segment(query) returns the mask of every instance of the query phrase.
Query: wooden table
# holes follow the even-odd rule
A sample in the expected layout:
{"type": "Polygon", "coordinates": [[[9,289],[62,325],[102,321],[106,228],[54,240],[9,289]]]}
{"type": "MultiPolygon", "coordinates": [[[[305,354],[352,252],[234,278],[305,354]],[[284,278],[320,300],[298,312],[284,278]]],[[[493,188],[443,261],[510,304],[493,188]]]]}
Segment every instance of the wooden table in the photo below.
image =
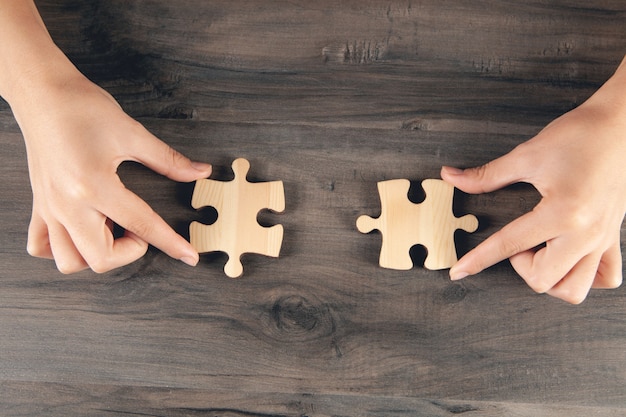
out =
{"type": "MultiPolygon", "coordinates": [[[[151,249],[139,262],[103,275],[87,272],[66,276],[56,271],[53,262],[28,257],[25,250],[31,200],[24,146],[7,104],[0,103],[1,172],[0,331],[0,416],[106,416],[123,415],[186,416],[607,416],[626,415],[626,290],[595,291],[578,307],[533,293],[505,262],[471,279],[452,283],[444,271],[379,269],[380,234],[360,235],[354,224],[359,214],[375,215],[380,209],[376,181],[404,177],[416,182],[415,198],[419,198],[419,179],[437,178],[442,164],[466,167],[485,163],[533,136],[548,122],[585,101],[612,73],[626,52],[626,4],[619,0],[568,0],[520,2],[490,0],[350,1],[188,1],[138,0],[133,2],[64,0],[37,2],[55,40],[85,74],[112,93],[126,110],[159,137],[189,156],[215,164],[215,179],[229,179],[231,160],[243,156],[252,162],[250,178],[257,181],[284,180],[287,206],[284,215],[261,214],[263,224],[283,223],[286,231],[280,259],[244,256],[244,277],[230,280],[222,271],[226,255],[205,255],[194,269],[151,249]]],[[[192,184],[176,184],[136,164],[126,163],[119,172],[123,180],[184,236],[190,222],[208,216],[190,207],[192,184]]],[[[532,187],[520,185],[485,195],[456,195],[460,212],[477,214],[482,224],[477,234],[457,236],[462,254],[511,220],[530,210],[539,199],[532,187]]],[[[424,258],[423,250],[412,253],[418,265],[424,258]]]]}

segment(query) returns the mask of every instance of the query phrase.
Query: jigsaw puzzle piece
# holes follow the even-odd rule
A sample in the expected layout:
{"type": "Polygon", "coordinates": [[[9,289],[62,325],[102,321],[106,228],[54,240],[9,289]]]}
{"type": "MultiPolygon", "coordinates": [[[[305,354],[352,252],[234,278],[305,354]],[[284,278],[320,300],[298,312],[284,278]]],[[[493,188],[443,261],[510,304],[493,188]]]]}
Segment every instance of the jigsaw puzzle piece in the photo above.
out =
{"type": "Polygon", "coordinates": [[[466,215],[459,218],[455,217],[452,210],[453,206],[454,187],[444,181],[435,179],[428,179],[421,182],[427,198],[420,206],[420,244],[427,246],[428,254],[424,264],[427,269],[434,270],[449,268],[458,261],[454,239],[455,230],[461,229],[470,233],[476,231],[478,227],[478,219],[472,215],[466,215]]]}
{"type": "Polygon", "coordinates": [[[413,265],[410,255],[411,247],[418,244],[423,245],[428,252],[424,264],[425,268],[433,270],[449,268],[457,261],[454,234],[458,228],[472,233],[478,226],[478,219],[472,215],[467,215],[460,218],[455,217],[452,211],[452,203],[455,187],[441,180],[428,179],[421,182],[426,195],[424,202],[416,204],[407,199],[411,181],[402,179],[378,182],[378,190],[381,202],[381,215],[375,219],[364,215],[357,218],[357,229],[364,234],[376,229],[382,233],[382,243],[379,262],[381,267],[402,270],[412,269],[413,265]]]}
{"type": "Polygon", "coordinates": [[[250,183],[245,179],[250,166],[247,160],[240,158],[231,164],[236,177],[232,181],[226,182],[207,179],[197,181],[192,198],[192,207],[197,209],[208,206],[214,207],[218,214],[217,221],[210,226],[193,221],[190,226],[190,240],[193,247],[200,253],[219,251],[227,253],[229,258],[223,271],[231,278],[239,277],[243,272],[241,257],[244,253],[255,253],[273,257],[278,257],[282,243],[283,233],[283,225],[276,225],[268,228],[260,226],[257,221],[257,214],[264,209],[269,209],[275,212],[282,212],[285,207],[284,189],[281,181],[258,183],[250,183]]]}
{"type": "Polygon", "coordinates": [[[415,205],[408,200],[408,194],[410,186],[410,181],[403,179],[396,179],[387,181],[378,182],[377,186],[381,202],[381,215],[375,219],[366,215],[360,216],[357,220],[357,229],[362,233],[368,233],[376,229],[382,233],[382,243],[379,260],[379,265],[384,268],[403,270],[409,270],[414,266],[409,253],[411,247],[415,245],[416,231],[410,227],[414,214],[411,210],[415,205]]]}

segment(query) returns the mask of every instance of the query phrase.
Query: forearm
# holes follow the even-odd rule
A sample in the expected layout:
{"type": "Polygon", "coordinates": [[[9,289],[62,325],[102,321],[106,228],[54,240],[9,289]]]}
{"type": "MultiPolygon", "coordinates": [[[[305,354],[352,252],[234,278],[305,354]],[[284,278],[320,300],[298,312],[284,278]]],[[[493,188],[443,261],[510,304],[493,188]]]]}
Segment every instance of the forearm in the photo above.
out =
{"type": "Polygon", "coordinates": [[[18,108],[28,106],[34,99],[32,92],[50,85],[63,83],[64,78],[75,76],[77,72],[75,68],[67,58],[53,42],[32,0],[0,0],[0,96],[10,103],[15,113],[18,108]]]}

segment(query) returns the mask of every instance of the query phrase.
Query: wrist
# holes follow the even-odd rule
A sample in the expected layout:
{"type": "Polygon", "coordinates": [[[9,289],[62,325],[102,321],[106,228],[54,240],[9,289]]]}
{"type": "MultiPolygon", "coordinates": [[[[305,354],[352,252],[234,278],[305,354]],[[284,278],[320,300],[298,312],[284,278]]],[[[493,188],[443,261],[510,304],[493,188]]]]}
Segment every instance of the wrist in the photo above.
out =
{"type": "Polygon", "coordinates": [[[52,40],[32,0],[26,0],[3,2],[2,3],[2,12],[0,16],[0,66],[0,95],[14,108],[21,107],[23,101],[29,101],[29,97],[38,91],[45,92],[51,87],[63,83],[63,79],[74,77],[78,72],[74,66],[52,40]]]}
{"type": "Polygon", "coordinates": [[[37,54],[37,59],[30,62],[25,62],[19,66],[17,71],[9,71],[3,79],[1,94],[11,106],[15,110],[27,105],[36,104],[35,99],[39,96],[53,91],[75,79],[83,76],[60,50],[53,45],[44,53],[37,54]]]}
{"type": "Polygon", "coordinates": [[[65,105],[61,99],[79,82],[86,79],[59,50],[60,56],[50,56],[36,64],[26,68],[18,75],[14,77],[5,97],[11,108],[18,125],[24,130],[24,122],[58,109],[61,106],[65,105]]]}
{"type": "Polygon", "coordinates": [[[626,125],[626,57],[625,57],[612,76],[584,103],[580,107],[584,108],[596,115],[598,118],[606,120],[610,119],[622,125],[626,125]]]}

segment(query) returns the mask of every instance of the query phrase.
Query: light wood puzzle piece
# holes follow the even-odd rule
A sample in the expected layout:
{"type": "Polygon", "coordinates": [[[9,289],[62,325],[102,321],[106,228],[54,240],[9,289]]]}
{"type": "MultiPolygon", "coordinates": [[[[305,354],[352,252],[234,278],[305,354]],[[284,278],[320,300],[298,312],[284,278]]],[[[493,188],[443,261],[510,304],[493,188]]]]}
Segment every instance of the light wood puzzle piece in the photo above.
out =
{"type": "Polygon", "coordinates": [[[229,258],[224,268],[225,274],[232,278],[239,277],[243,272],[243,266],[240,259],[243,253],[255,253],[278,258],[282,242],[283,234],[283,225],[275,225],[271,227],[261,227],[257,221],[257,214],[264,209],[269,209],[275,212],[282,212],[285,207],[284,189],[282,181],[255,183],[248,182],[246,178],[250,165],[247,160],[240,158],[234,161],[232,165],[235,177],[232,181],[225,182],[208,179],[197,180],[191,202],[195,209],[208,206],[214,207],[218,214],[217,221],[210,226],[195,221],[190,224],[190,243],[200,253],[219,251],[227,253],[229,258]]]}
{"type": "Polygon", "coordinates": [[[404,179],[378,182],[378,189],[381,202],[381,216],[375,219],[365,215],[361,216],[357,219],[357,229],[364,234],[376,229],[382,232],[382,244],[379,261],[380,267],[402,270],[412,269],[413,265],[409,252],[410,248],[418,243],[427,248],[427,255],[424,265],[427,269],[435,270],[449,268],[457,261],[454,239],[454,234],[457,229],[462,229],[468,232],[474,232],[479,225],[476,216],[468,215],[458,218],[452,213],[452,203],[454,192],[453,186],[441,180],[429,179],[423,181],[422,186],[427,196],[423,203],[416,204],[407,199],[411,181],[404,179]]]}

